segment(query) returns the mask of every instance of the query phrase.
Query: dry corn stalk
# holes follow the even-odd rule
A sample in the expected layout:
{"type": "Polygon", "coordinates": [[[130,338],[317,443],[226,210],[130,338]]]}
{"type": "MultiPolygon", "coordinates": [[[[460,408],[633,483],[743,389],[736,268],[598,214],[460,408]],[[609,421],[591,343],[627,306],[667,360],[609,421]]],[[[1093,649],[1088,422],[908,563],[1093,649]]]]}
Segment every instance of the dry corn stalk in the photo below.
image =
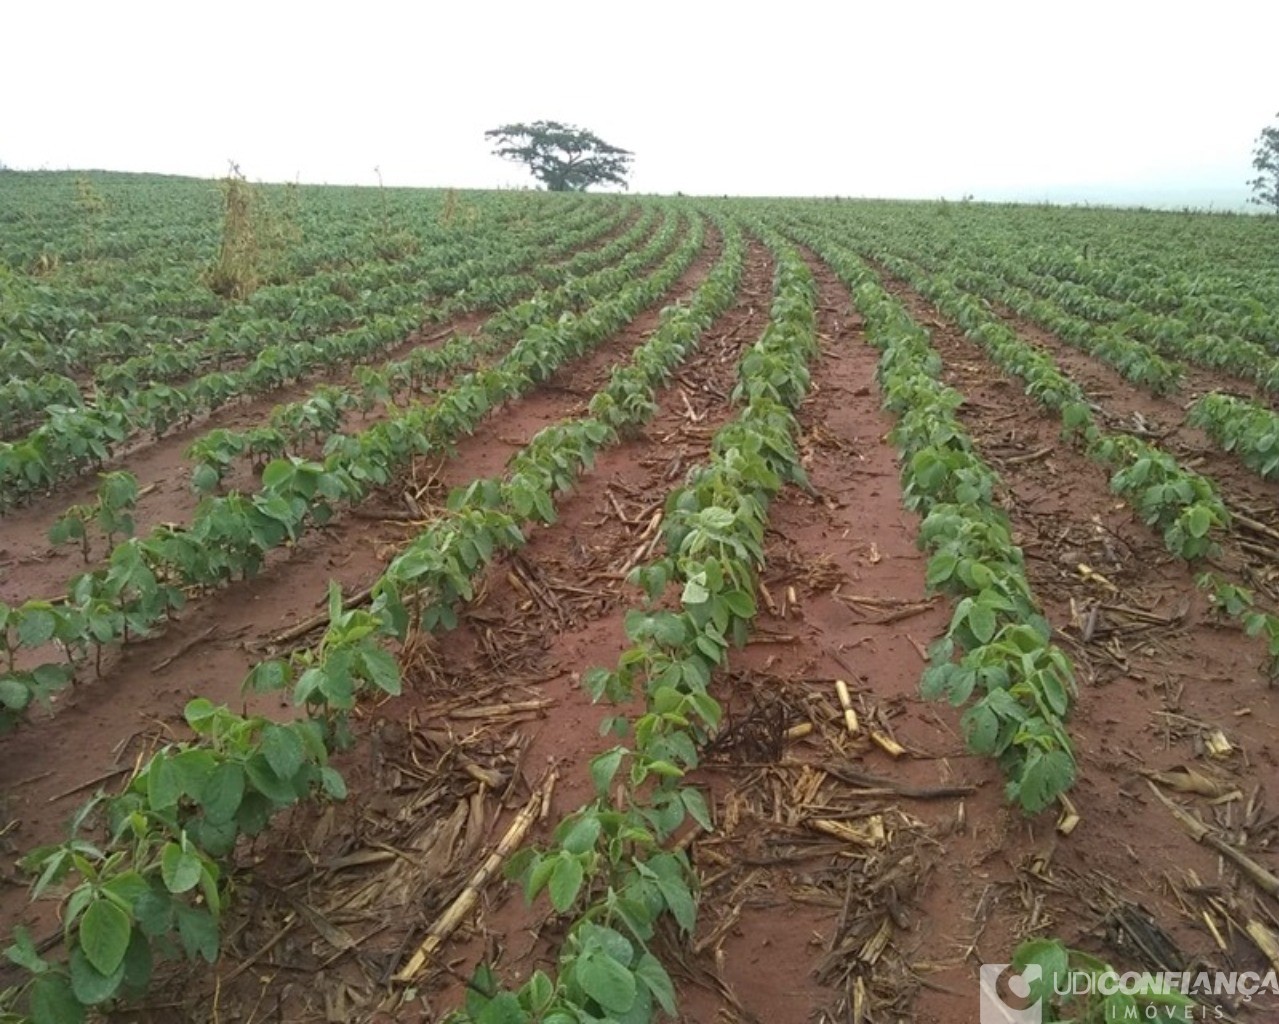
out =
{"type": "Polygon", "coordinates": [[[393,977],[396,982],[402,984],[411,983],[429,963],[431,957],[462,922],[475,905],[482,890],[496,873],[506,859],[522,842],[529,829],[537,819],[546,796],[553,788],[556,776],[553,771],[538,790],[534,792],[493,851],[483,862],[454,901],[431,926],[426,937],[404,967],[393,977]]]}
{"type": "Polygon", "coordinates": [[[852,706],[851,699],[847,684],[844,680],[840,679],[835,682],[837,695],[842,708],[845,724],[850,735],[856,736],[859,731],[859,723],[857,715],[852,706]]]}

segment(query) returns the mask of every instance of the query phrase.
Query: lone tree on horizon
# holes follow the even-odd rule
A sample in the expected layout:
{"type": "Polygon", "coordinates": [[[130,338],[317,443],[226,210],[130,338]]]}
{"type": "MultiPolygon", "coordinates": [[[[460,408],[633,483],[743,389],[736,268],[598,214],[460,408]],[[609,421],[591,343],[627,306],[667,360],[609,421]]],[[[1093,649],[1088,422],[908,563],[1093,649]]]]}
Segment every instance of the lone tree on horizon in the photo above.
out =
{"type": "Polygon", "coordinates": [[[1279,215],[1279,124],[1263,128],[1257,139],[1253,157],[1253,166],[1259,175],[1248,183],[1254,192],[1249,201],[1262,206],[1270,207],[1275,214],[1279,215]]]}
{"type": "Polygon", "coordinates": [[[496,141],[495,155],[527,165],[531,173],[551,191],[584,191],[592,184],[610,183],[628,187],[626,178],[633,153],[607,143],[592,132],[560,122],[539,120],[531,123],[516,123],[485,131],[485,137],[496,141]]]}

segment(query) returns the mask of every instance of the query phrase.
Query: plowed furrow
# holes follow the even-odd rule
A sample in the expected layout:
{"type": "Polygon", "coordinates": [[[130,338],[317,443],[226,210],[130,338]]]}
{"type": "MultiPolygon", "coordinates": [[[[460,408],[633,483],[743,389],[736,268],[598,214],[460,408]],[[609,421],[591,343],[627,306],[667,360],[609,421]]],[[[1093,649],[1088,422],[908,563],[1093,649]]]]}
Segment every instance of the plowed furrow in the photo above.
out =
{"type": "MultiPolygon", "coordinates": [[[[811,261],[818,284],[822,357],[813,364],[813,386],[799,413],[804,461],[815,495],[787,487],[771,506],[761,616],[723,694],[728,724],[707,753],[707,778],[716,798],[717,829],[692,847],[703,878],[703,911],[683,1003],[696,1021],[846,1020],[852,1017],[854,1000],[868,1019],[908,1019],[915,985],[904,953],[921,938],[916,903],[931,860],[929,831],[916,819],[930,803],[894,797],[880,785],[929,788],[956,781],[943,760],[963,753],[952,731],[922,710],[916,694],[922,664],[918,651],[946,626],[950,610],[925,594],[925,559],[915,547],[917,520],[902,508],[894,449],[883,440],[893,421],[882,411],[874,374],[878,354],[866,343],[846,289],[824,265],[811,261]],[[859,949],[883,928],[891,950],[871,967],[859,959],[859,949]],[[861,845],[830,833],[845,825],[854,833],[883,827],[886,842],[861,845]],[[845,681],[858,719],[858,733],[848,733],[835,681],[845,681]],[[909,753],[895,759],[871,738],[872,731],[899,743],[909,753]]],[[[998,775],[994,765],[972,774],[978,782],[998,775]]],[[[952,799],[938,813],[954,815],[952,799]]]]}

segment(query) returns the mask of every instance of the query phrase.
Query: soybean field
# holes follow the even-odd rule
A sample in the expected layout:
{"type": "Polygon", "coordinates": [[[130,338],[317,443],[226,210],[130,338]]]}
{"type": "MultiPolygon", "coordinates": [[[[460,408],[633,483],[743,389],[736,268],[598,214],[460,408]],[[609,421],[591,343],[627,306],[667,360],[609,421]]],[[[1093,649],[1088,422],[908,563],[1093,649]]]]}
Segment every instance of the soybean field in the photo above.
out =
{"type": "MultiPolygon", "coordinates": [[[[1050,980],[1069,971],[1279,971],[1279,809],[1270,807],[1279,758],[1279,230],[1275,217],[975,203],[744,199],[271,185],[107,173],[0,172],[0,937],[0,1021],[450,1021],[454,1024],[976,1022],[980,964],[1042,967],[1045,1020],[1198,1019],[1182,995],[1054,996],[1050,980]]],[[[1274,1020],[1279,999],[1267,990],[1229,1006],[1238,1021],[1274,1020]]]]}

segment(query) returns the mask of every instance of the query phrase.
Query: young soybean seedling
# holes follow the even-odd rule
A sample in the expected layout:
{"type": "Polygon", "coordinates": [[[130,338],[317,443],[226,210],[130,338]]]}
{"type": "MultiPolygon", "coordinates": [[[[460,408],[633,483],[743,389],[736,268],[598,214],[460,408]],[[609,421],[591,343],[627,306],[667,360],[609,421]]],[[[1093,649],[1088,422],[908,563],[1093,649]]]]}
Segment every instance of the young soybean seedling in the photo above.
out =
{"type": "Polygon", "coordinates": [[[67,509],[54,523],[48,533],[49,540],[55,544],[75,542],[79,544],[84,562],[88,564],[91,557],[91,542],[88,530],[89,522],[96,522],[106,537],[108,550],[114,547],[117,535],[131,536],[134,529],[133,513],[139,492],[136,478],[128,472],[118,471],[102,474],[96,503],[92,505],[74,505],[67,509]]]}
{"type": "Polygon", "coordinates": [[[47,535],[52,544],[62,544],[74,542],[79,544],[84,563],[89,564],[91,555],[91,543],[87,529],[87,523],[93,519],[96,507],[89,505],[72,505],[53,523],[47,535]]]}
{"type": "Polygon", "coordinates": [[[125,471],[116,471],[102,475],[102,482],[99,487],[97,509],[97,523],[106,536],[109,547],[114,547],[116,536],[131,537],[134,531],[133,514],[139,494],[137,478],[125,471]]]}

